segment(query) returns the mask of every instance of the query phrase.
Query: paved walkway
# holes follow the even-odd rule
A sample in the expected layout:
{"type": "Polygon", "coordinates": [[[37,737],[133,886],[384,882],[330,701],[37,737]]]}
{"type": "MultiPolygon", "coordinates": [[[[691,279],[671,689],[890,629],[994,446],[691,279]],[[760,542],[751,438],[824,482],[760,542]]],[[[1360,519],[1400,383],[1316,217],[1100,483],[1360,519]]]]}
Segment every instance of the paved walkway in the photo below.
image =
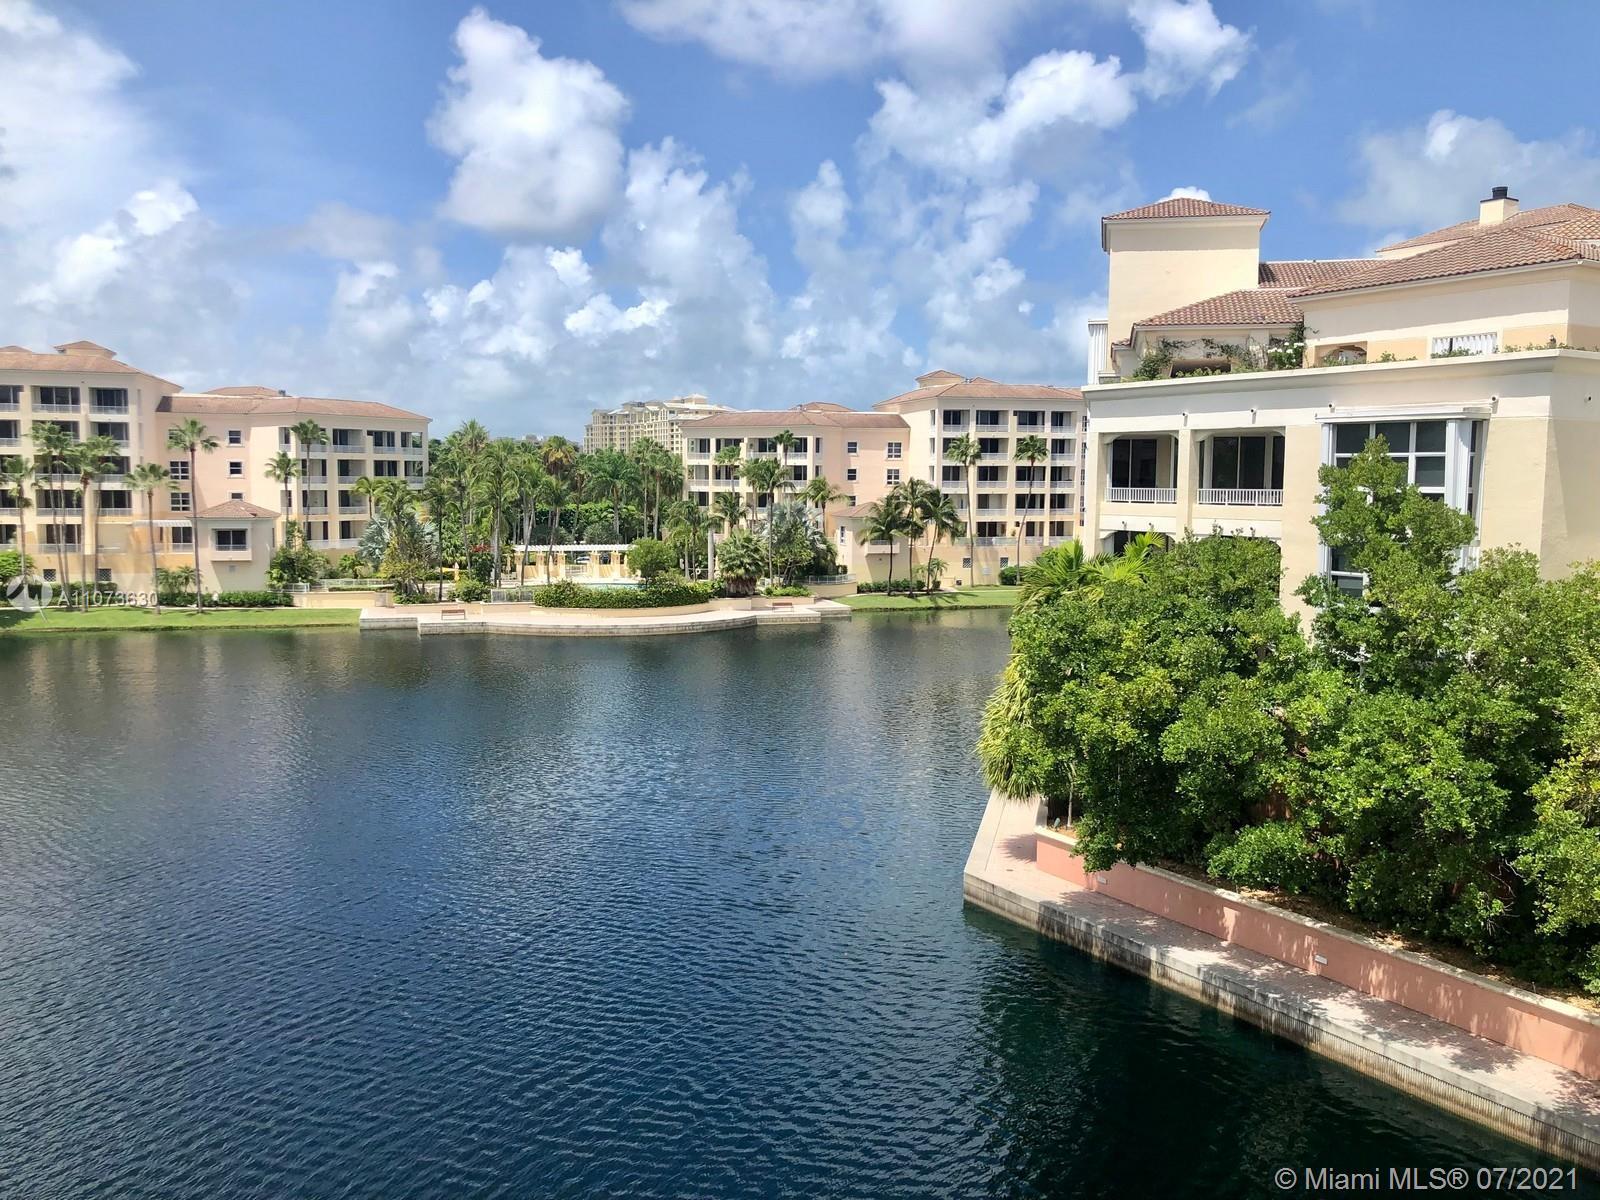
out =
{"type": "Polygon", "coordinates": [[[1245,1018],[1458,1113],[1587,1166],[1600,1168],[1600,1083],[1401,1006],[1356,991],[1047,874],[1034,861],[1034,806],[991,797],[966,866],[963,891],[971,902],[1245,1018]]]}
{"type": "Polygon", "coordinates": [[[532,636],[643,636],[701,632],[778,624],[817,624],[826,619],[849,619],[850,608],[825,599],[797,600],[790,607],[776,608],[718,607],[704,612],[655,614],[642,610],[636,614],[618,615],[575,609],[537,609],[522,605],[493,606],[489,605],[404,606],[362,609],[359,625],[362,630],[403,629],[425,636],[461,633],[484,633],[532,636]],[[466,616],[444,615],[453,612],[464,612],[466,616]]]}

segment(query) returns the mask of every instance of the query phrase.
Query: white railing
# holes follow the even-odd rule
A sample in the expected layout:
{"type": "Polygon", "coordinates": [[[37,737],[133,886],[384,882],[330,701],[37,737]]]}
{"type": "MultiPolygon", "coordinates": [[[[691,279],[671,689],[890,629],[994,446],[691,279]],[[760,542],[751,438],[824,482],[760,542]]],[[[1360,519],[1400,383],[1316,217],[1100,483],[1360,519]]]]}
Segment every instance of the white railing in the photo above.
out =
{"type": "Polygon", "coordinates": [[[1115,503],[1119,502],[1130,503],[1176,504],[1176,488],[1130,487],[1107,487],[1105,498],[1106,502],[1115,503]]]}
{"type": "Polygon", "coordinates": [[[1283,499],[1282,489],[1259,489],[1203,488],[1198,491],[1197,503],[1204,505],[1242,505],[1281,506],[1283,499]]]}
{"type": "Polygon", "coordinates": [[[365,516],[368,512],[368,508],[364,505],[339,505],[339,513],[342,515],[356,515],[365,516]]]}
{"type": "Polygon", "coordinates": [[[980,480],[976,482],[976,488],[981,491],[1009,490],[1014,486],[1011,482],[1004,480],[995,481],[987,480],[980,480]]]}

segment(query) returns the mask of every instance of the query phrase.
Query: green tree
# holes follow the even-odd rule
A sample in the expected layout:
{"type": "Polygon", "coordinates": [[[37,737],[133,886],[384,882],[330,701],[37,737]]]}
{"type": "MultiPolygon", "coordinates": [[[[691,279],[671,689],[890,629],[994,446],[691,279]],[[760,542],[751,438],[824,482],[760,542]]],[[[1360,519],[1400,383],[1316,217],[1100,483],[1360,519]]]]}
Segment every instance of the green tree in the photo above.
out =
{"type": "Polygon", "coordinates": [[[22,458],[13,456],[0,462],[0,493],[9,493],[9,505],[19,511],[18,533],[19,541],[19,573],[25,589],[31,561],[27,553],[26,526],[26,515],[33,502],[25,493],[24,487],[35,471],[33,466],[22,458]]]}
{"type": "Polygon", "coordinates": [[[110,436],[96,435],[75,446],[72,462],[78,474],[78,485],[84,509],[83,532],[92,535],[94,546],[91,569],[85,566],[86,541],[81,534],[79,543],[80,573],[86,584],[81,594],[81,611],[89,611],[91,594],[98,587],[100,555],[100,526],[101,510],[98,483],[111,472],[120,447],[110,436]]]}
{"type": "Polygon", "coordinates": [[[903,516],[902,529],[906,537],[909,564],[908,573],[911,589],[915,591],[918,579],[915,556],[916,541],[926,534],[933,512],[937,507],[940,494],[931,484],[921,479],[911,478],[900,485],[899,493],[903,516]]]}
{"type": "MultiPolygon", "coordinates": [[[[327,430],[316,419],[306,418],[291,426],[290,433],[300,449],[299,477],[305,480],[310,479],[310,447],[314,445],[326,446],[330,439],[327,430]]],[[[304,535],[309,540],[311,530],[308,518],[304,523],[304,535]]]]}
{"type": "Polygon", "coordinates": [[[719,576],[729,596],[748,596],[754,594],[757,581],[761,574],[766,552],[760,540],[748,529],[734,529],[717,545],[717,564],[719,576]]]}
{"type": "Polygon", "coordinates": [[[158,493],[170,493],[176,486],[167,467],[152,462],[138,464],[128,475],[128,483],[130,490],[145,497],[147,536],[150,559],[150,585],[155,612],[159,615],[161,611],[155,519],[156,497],[158,493]]]}
{"type": "Polygon", "coordinates": [[[1034,518],[1035,511],[1032,504],[1034,494],[1036,466],[1048,458],[1048,443],[1039,435],[1026,435],[1017,440],[1013,454],[1014,461],[1027,467],[1029,475],[1027,491],[1028,505],[1023,518],[1019,519],[1017,527],[1017,565],[1021,570],[1023,557],[1023,536],[1027,520],[1034,518]]]}
{"type": "MultiPolygon", "coordinates": [[[[45,477],[49,490],[58,497],[64,492],[63,483],[72,470],[72,454],[77,442],[73,435],[54,422],[35,421],[32,430],[37,475],[45,477]]],[[[70,595],[70,577],[67,564],[65,536],[59,533],[56,539],[58,578],[63,586],[63,595],[70,595]]],[[[58,531],[63,528],[62,519],[64,515],[61,505],[53,502],[49,510],[55,517],[58,531]]],[[[46,510],[44,504],[39,504],[40,515],[44,515],[46,510]]]]}
{"type": "Polygon", "coordinates": [[[292,522],[295,500],[294,480],[299,474],[299,468],[294,457],[280,449],[269,460],[264,470],[265,477],[278,484],[281,492],[288,500],[284,517],[285,529],[292,522]]]}
{"type": "Polygon", "coordinates": [[[887,590],[892,591],[894,574],[895,539],[903,532],[905,525],[905,511],[898,492],[891,489],[883,498],[869,505],[860,535],[869,543],[887,542],[889,546],[888,579],[887,590]]]}
{"type": "Polygon", "coordinates": [[[827,514],[828,506],[845,498],[846,494],[830,482],[826,476],[820,473],[812,477],[800,494],[801,498],[818,509],[823,533],[827,532],[827,514]]]}
{"type": "Polygon", "coordinates": [[[571,502],[571,492],[567,484],[560,475],[551,473],[546,475],[539,489],[538,502],[546,508],[548,514],[547,539],[547,550],[545,558],[546,585],[551,582],[551,572],[557,535],[562,512],[571,502]]]}
{"type": "Polygon", "coordinates": [[[190,517],[193,534],[192,540],[195,580],[194,592],[196,612],[204,611],[203,590],[201,586],[200,547],[198,516],[200,501],[198,489],[197,454],[214,452],[218,446],[218,439],[210,434],[204,425],[191,416],[169,428],[166,443],[168,449],[184,453],[188,459],[191,495],[190,502],[190,517]]]}
{"type": "Polygon", "coordinates": [[[623,454],[615,450],[603,449],[587,456],[585,471],[590,491],[594,496],[607,500],[611,506],[612,542],[618,544],[622,542],[621,519],[623,508],[638,478],[634,464],[623,454]]]}
{"type": "Polygon", "coordinates": [[[737,491],[716,492],[712,499],[712,507],[717,519],[722,525],[725,532],[730,532],[740,525],[746,514],[746,510],[743,500],[737,491]]]}
{"type": "Polygon", "coordinates": [[[677,565],[677,556],[673,549],[664,542],[654,539],[642,539],[633,543],[627,553],[627,564],[640,579],[648,582],[674,570],[677,565]]]}
{"type": "Polygon", "coordinates": [[[962,467],[967,495],[967,509],[965,518],[972,582],[976,582],[978,572],[975,542],[975,523],[972,516],[976,513],[975,492],[975,470],[982,456],[979,442],[968,433],[951,440],[945,451],[944,457],[949,462],[962,467]]]}

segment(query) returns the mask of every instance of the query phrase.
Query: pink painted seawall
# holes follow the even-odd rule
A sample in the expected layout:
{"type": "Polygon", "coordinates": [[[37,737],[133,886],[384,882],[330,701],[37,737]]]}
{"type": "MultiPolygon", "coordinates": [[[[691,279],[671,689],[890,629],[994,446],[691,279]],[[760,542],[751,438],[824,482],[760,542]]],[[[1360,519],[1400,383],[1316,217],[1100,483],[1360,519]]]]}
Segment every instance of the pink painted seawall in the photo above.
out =
{"type": "Polygon", "coordinates": [[[1156,868],[1118,865],[1105,872],[1086,873],[1070,837],[1041,827],[1036,832],[1036,864],[1047,873],[1232,943],[1430,1016],[1592,1078],[1600,1078],[1600,1019],[1578,1008],[1505,985],[1413,953],[1387,948],[1373,941],[1156,868]]]}

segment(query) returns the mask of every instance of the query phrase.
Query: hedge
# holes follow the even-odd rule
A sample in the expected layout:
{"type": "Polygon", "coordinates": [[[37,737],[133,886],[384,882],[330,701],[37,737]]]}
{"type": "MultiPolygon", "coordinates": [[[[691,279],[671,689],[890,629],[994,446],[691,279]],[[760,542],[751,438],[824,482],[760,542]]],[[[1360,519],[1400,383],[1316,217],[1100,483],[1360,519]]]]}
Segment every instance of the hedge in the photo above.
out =
{"type": "MultiPolygon", "coordinates": [[[[913,582],[906,579],[897,579],[887,582],[862,582],[857,584],[857,594],[864,594],[884,593],[889,591],[906,592],[913,590],[913,582]]],[[[919,582],[915,587],[916,591],[930,590],[919,582]]],[[[931,590],[940,590],[942,583],[936,583],[931,590]]]]}
{"type": "Polygon", "coordinates": [[[705,603],[712,598],[714,590],[710,583],[688,581],[682,577],[664,576],[638,588],[607,588],[581,585],[569,580],[531,588],[532,602],[542,608],[648,608],[684,606],[705,603]]]}

